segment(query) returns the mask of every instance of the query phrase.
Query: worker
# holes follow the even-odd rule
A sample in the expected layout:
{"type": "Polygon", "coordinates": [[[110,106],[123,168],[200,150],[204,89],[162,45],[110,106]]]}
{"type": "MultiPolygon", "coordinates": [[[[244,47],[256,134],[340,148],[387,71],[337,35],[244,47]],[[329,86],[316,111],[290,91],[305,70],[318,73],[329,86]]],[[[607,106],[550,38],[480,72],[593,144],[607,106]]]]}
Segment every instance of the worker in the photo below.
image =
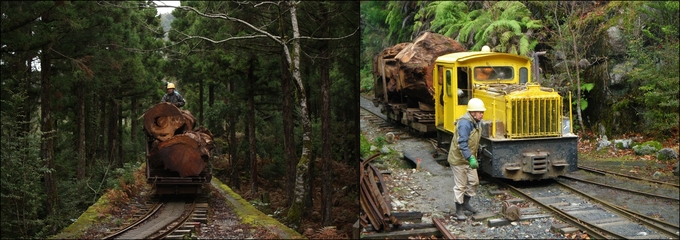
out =
{"type": "Polygon", "coordinates": [[[454,180],[454,198],[456,207],[456,211],[455,215],[458,220],[466,220],[463,208],[475,214],[478,212],[470,204],[470,199],[475,196],[479,181],[477,173],[478,163],[476,156],[481,136],[481,131],[480,122],[484,115],[485,107],[483,102],[478,98],[473,98],[469,100],[467,107],[467,112],[454,122],[456,128],[451,141],[451,145],[447,159],[452,169],[454,180]]]}
{"type": "Polygon", "coordinates": [[[174,105],[179,108],[180,108],[185,105],[185,101],[181,95],[180,96],[179,92],[175,91],[175,85],[172,83],[167,83],[166,88],[167,93],[165,94],[161,100],[161,102],[168,102],[174,105]]]}

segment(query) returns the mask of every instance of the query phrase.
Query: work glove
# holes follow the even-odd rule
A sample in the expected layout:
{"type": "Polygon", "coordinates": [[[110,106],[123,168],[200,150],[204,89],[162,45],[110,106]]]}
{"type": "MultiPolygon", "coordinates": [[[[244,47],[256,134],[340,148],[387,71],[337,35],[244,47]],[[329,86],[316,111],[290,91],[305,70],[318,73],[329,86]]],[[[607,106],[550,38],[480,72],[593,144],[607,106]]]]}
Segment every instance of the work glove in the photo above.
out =
{"type": "Polygon", "coordinates": [[[475,169],[479,168],[478,167],[478,163],[475,157],[474,156],[470,156],[469,160],[470,168],[475,169]]]}

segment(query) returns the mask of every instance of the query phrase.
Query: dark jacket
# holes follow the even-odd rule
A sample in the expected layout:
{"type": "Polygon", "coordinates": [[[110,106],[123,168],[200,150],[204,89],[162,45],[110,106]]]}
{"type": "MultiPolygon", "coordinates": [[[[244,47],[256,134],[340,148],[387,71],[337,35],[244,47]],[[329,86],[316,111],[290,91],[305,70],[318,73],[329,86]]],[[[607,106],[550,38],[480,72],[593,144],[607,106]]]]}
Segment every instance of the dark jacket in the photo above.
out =
{"type": "Polygon", "coordinates": [[[178,92],[174,91],[170,94],[165,94],[161,100],[161,102],[169,102],[178,107],[179,108],[180,108],[185,105],[185,102],[183,98],[178,92]]]}
{"type": "Polygon", "coordinates": [[[476,154],[478,149],[481,136],[481,130],[480,125],[468,112],[462,116],[454,123],[456,127],[456,132],[454,132],[447,160],[452,165],[465,165],[469,164],[469,157],[476,154]]]}

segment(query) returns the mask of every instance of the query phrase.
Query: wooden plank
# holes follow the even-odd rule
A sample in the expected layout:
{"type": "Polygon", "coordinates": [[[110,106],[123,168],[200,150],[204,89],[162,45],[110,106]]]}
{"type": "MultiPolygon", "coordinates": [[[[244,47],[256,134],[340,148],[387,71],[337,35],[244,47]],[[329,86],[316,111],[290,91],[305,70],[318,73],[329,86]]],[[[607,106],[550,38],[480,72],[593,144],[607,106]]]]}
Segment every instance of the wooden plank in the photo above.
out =
{"type": "MultiPolygon", "coordinates": [[[[391,227],[391,231],[397,231],[412,230],[417,229],[432,228],[436,227],[435,224],[431,223],[414,223],[412,224],[404,224],[397,226],[390,225],[391,227]]],[[[368,224],[368,226],[364,227],[364,231],[370,232],[374,232],[376,231],[371,224],[368,224]]]]}
{"type": "Polygon", "coordinates": [[[415,211],[413,212],[391,212],[391,215],[395,217],[401,221],[410,221],[419,222],[422,220],[423,214],[424,213],[415,211]]]}
{"type": "Polygon", "coordinates": [[[410,237],[418,237],[416,236],[427,237],[434,236],[438,237],[442,237],[442,233],[436,228],[428,228],[424,229],[419,229],[404,231],[396,231],[384,233],[365,234],[360,237],[366,239],[406,239],[410,237]]]}
{"type": "Polygon", "coordinates": [[[493,217],[497,215],[497,214],[489,212],[484,212],[486,213],[481,213],[475,214],[470,218],[474,221],[482,221],[491,217],[493,217]]]}

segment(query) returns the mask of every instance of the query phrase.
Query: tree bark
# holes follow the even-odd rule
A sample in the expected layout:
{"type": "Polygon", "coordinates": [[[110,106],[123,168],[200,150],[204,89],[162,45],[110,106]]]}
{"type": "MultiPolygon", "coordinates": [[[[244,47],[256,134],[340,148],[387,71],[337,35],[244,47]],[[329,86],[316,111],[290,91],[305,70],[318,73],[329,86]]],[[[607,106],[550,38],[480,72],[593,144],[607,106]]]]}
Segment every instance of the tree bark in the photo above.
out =
{"type": "MultiPolygon", "coordinates": [[[[286,163],[286,177],[285,188],[287,195],[285,206],[291,206],[294,196],[295,174],[295,167],[297,163],[297,159],[295,151],[294,124],[292,99],[294,92],[291,88],[291,80],[289,68],[290,64],[286,60],[284,48],[282,48],[281,60],[282,102],[282,119],[284,135],[284,148],[286,163]]],[[[281,15],[279,11],[280,27],[280,31],[283,39],[286,30],[281,15]]]]}
{"type": "MultiPolygon", "coordinates": [[[[328,42],[324,40],[321,50],[321,64],[320,68],[321,90],[321,101],[322,105],[321,112],[321,120],[322,124],[321,128],[322,148],[322,203],[322,226],[328,226],[332,225],[331,213],[332,209],[332,175],[333,175],[331,166],[332,160],[332,152],[331,146],[332,142],[331,133],[331,108],[330,104],[331,98],[330,94],[331,84],[329,73],[330,63],[328,48],[328,42]]],[[[327,11],[324,11],[321,21],[325,21],[327,18],[327,11]]],[[[327,32],[330,28],[326,28],[327,32]]]]}
{"type": "Polygon", "coordinates": [[[86,174],[86,149],[85,142],[86,144],[85,133],[85,114],[84,81],[79,79],[77,86],[77,138],[76,143],[78,164],[77,165],[77,179],[80,180],[84,179],[86,174]]]}
{"type": "MultiPolygon", "coordinates": [[[[45,168],[49,169],[49,171],[45,171],[44,176],[46,194],[47,198],[46,207],[46,211],[48,216],[54,215],[58,206],[58,194],[56,184],[56,180],[53,173],[55,168],[54,159],[54,135],[51,104],[51,55],[50,57],[52,43],[42,49],[41,60],[41,131],[43,134],[41,140],[41,154],[45,168]]],[[[47,22],[47,16],[44,16],[43,20],[47,22]]]]}
{"type": "MultiPolygon", "coordinates": [[[[231,175],[230,173],[232,187],[240,191],[240,181],[239,174],[238,161],[236,155],[237,155],[236,140],[236,131],[235,126],[236,122],[235,117],[236,113],[233,113],[228,115],[229,129],[229,137],[230,141],[229,146],[229,155],[231,166],[231,175]]],[[[232,95],[234,94],[234,79],[230,77],[229,82],[229,90],[232,95]]],[[[229,102],[229,104],[235,104],[230,102],[229,102]]]]}
{"type": "Polygon", "coordinates": [[[300,43],[299,39],[300,35],[298,26],[296,6],[299,2],[287,1],[290,8],[291,20],[294,40],[293,41],[293,50],[290,54],[286,45],[284,45],[287,61],[291,66],[291,72],[299,93],[300,111],[301,122],[303,128],[302,145],[302,154],[296,166],[296,174],[294,192],[295,194],[293,203],[287,214],[288,218],[291,222],[294,229],[300,230],[303,210],[304,206],[303,202],[304,196],[304,181],[306,177],[309,164],[312,145],[311,134],[311,122],[309,116],[307,104],[307,98],[300,71],[300,43]]]}
{"type": "MultiPolygon", "coordinates": [[[[210,82],[208,89],[208,106],[211,107],[213,106],[214,102],[214,92],[215,84],[211,83],[210,82]]],[[[201,123],[202,125],[202,122],[201,123]]]]}
{"type": "Polygon", "coordinates": [[[116,140],[117,134],[117,118],[118,120],[117,112],[118,114],[117,108],[117,104],[114,99],[110,99],[110,115],[108,119],[108,150],[107,148],[108,154],[108,162],[111,164],[117,164],[116,159],[116,150],[117,138],[116,140]]]}
{"type": "Polygon", "coordinates": [[[250,183],[251,193],[253,194],[258,192],[257,178],[258,174],[257,169],[257,154],[255,138],[256,138],[255,133],[255,122],[254,93],[254,80],[255,82],[254,72],[255,68],[254,63],[255,60],[254,57],[249,60],[248,79],[248,137],[250,157],[250,169],[251,185],[250,183]]]}
{"type": "Polygon", "coordinates": [[[122,138],[123,136],[123,124],[122,103],[122,99],[120,99],[116,105],[117,111],[117,125],[116,129],[117,131],[116,135],[117,149],[117,159],[120,167],[123,167],[125,162],[124,161],[122,138]]]}
{"type": "Polygon", "coordinates": [[[204,115],[204,106],[203,102],[204,96],[204,80],[203,78],[199,78],[199,119],[198,123],[199,125],[203,125],[204,115]]]}
{"type": "Polygon", "coordinates": [[[143,144],[137,142],[138,127],[139,122],[138,117],[138,100],[136,96],[132,96],[131,103],[131,136],[130,136],[132,144],[133,152],[133,156],[135,156],[135,160],[137,159],[138,149],[138,145],[139,145],[143,144]]]}

